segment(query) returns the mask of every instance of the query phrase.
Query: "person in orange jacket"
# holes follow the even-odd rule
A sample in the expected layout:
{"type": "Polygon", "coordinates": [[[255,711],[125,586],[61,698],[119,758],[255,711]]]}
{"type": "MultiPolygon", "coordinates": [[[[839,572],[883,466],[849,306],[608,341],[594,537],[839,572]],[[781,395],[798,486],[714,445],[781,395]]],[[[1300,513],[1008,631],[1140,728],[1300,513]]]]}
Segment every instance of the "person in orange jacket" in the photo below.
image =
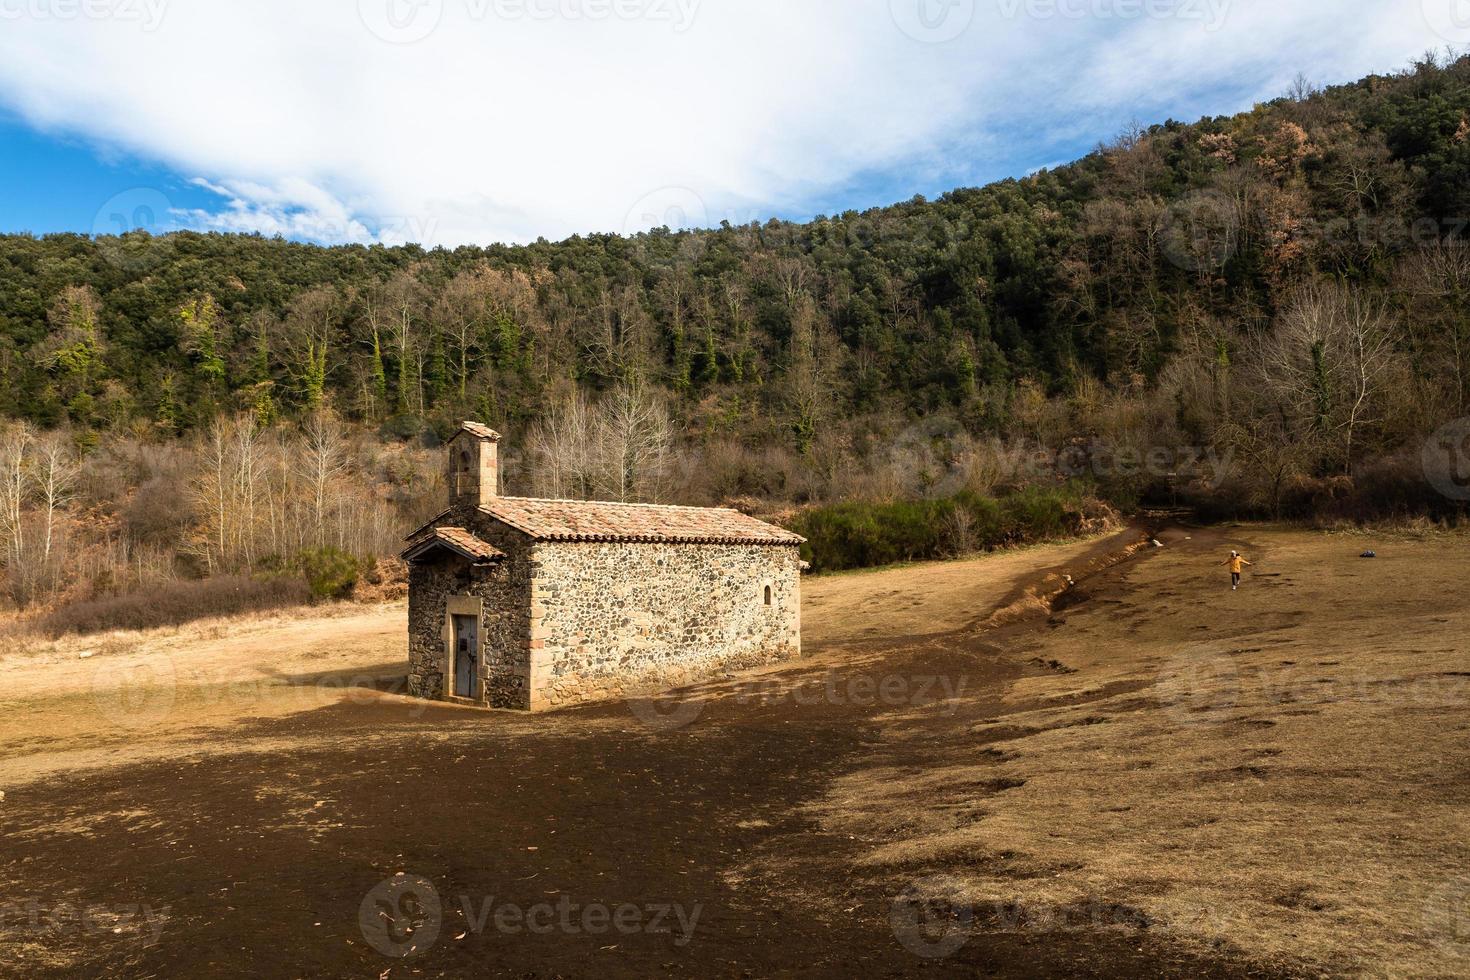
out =
{"type": "Polygon", "coordinates": [[[1229,559],[1222,563],[1230,566],[1232,581],[1232,591],[1237,590],[1240,582],[1243,569],[1243,566],[1249,566],[1253,564],[1247,560],[1236,551],[1232,551],[1229,559]]]}

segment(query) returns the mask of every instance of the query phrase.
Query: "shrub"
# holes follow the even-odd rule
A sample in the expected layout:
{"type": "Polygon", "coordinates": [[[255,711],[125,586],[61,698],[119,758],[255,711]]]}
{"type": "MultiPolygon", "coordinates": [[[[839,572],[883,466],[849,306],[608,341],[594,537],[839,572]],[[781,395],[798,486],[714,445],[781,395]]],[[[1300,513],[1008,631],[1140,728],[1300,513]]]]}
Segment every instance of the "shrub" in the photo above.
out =
{"type": "Polygon", "coordinates": [[[195,519],[180,481],[166,477],[154,477],[141,484],[121,512],[123,528],[132,541],[150,544],[176,543],[184,537],[186,530],[195,519]]]}
{"type": "Polygon", "coordinates": [[[295,577],[252,578],[245,576],[216,576],[207,579],[167,582],[142,591],[67,604],[41,617],[35,624],[43,633],[54,638],[69,634],[88,634],[117,629],[141,629],[177,625],[201,618],[242,614],[303,604],[310,598],[306,583],[295,577]]]}
{"type": "Polygon", "coordinates": [[[318,599],[343,599],[350,596],[363,569],[362,564],[356,557],[335,547],[328,546],[303,552],[300,558],[301,569],[312,597],[318,599]]]}
{"type": "Polygon", "coordinates": [[[1017,542],[1043,540],[1077,533],[1080,528],[1082,515],[1076,500],[1064,492],[1028,486],[1003,500],[1003,511],[1007,520],[1010,540],[1017,542]]]}
{"type": "Polygon", "coordinates": [[[1078,534],[1086,524],[1079,494],[1072,488],[1025,488],[998,499],[967,491],[950,498],[888,502],[850,501],[805,510],[792,523],[793,529],[808,539],[802,554],[817,572],[879,566],[904,561],[935,559],[968,550],[983,549],[1078,534]]]}

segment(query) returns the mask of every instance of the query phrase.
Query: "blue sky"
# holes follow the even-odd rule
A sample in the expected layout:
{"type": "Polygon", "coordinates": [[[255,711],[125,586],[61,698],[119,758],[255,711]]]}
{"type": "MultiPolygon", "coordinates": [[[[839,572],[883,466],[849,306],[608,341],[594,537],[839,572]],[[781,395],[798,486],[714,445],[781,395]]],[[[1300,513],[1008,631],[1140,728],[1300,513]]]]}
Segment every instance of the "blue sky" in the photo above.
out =
{"type": "MultiPolygon", "coordinates": [[[[217,205],[219,198],[155,161],[120,152],[80,135],[49,134],[33,127],[11,113],[0,113],[0,218],[5,232],[75,232],[96,233],[115,231],[117,207],[105,208],[106,201],[120,199],[131,225],[137,207],[126,207],[128,191],[140,188],[161,188],[168,198],[183,207],[208,208],[217,205]]],[[[169,215],[158,216],[161,224],[172,223],[169,215]]]]}
{"type": "Polygon", "coordinates": [[[671,224],[705,225],[859,209],[1029,172],[1082,155],[1129,123],[1235,112],[1283,92],[1298,70],[1322,84],[1400,68],[1425,50],[1470,40],[1470,21],[1456,16],[1458,0],[1370,0],[1352,5],[1306,0],[1289,5],[1242,0],[580,0],[347,0],[327,6],[274,0],[227,6],[200,0],[96,0],[84,16],[55,0],[5,0],[0,22],[0,231],[103,233],[127,225],[259,232],[321,242],[489,243],[671,224]]]}

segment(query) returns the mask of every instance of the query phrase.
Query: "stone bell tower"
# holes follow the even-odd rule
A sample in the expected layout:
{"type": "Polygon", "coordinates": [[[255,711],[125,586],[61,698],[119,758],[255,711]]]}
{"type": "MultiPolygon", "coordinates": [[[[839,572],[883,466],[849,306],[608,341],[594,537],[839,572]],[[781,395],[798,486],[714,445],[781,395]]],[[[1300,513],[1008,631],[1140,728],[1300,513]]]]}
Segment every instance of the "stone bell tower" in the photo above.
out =
{"type": "Polygon", "coordinates": [[[479,423],[466,421],[448,444],[447,477],[450,506],[457,508],[462,506],[475,507],[489,503],[499,493],[498,443],[501,437],[497,432],[479,423]]]}

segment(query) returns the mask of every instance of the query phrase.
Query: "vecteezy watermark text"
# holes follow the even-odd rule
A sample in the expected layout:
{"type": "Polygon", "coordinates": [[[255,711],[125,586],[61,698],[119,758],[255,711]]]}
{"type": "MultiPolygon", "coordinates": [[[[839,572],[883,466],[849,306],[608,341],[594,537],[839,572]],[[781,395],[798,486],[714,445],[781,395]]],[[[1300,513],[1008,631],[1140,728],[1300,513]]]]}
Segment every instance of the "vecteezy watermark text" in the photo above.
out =
{"type": "Polygon", "coordinates": [[[39,20],[71,21],[82,20],[113,20],[139,23],[143,31],[152,32],[159,27],[167,10],[168,0],[0,0],[0,21],[39,20]]]}
{"type": "MultiPolygon", "coordinates": [[[[166,721],[183,701],[193,709],[227,705],[296,704],[309,709],[346,701],[358,705],[407,694],[407,678],[401,675],[386,677],[370,675],[325,674],[308,683],[284,683],[276,677],[245,674],[222,668],[176,662],[170,658],[119,665],[101,659],[92,677],[93,706],[114,725],[134,731],[151,728],[166,721]]],[[[419,718],[430,703],[419,698],[405,698],[403,702],[410,717],[419,718]]]]}
{"type": "Polygon", "coordinates": [[[37,898],[27,899],[0,903],[0,936],[39,938],[73,936],[91,938],[118,936],[143,938],[146,945],[155,945],[161,937],[163,928],[171,909],[166,906],[156,910],[149,903],[79,904],[63,901],[50,905],[37,898]]]}
{"type": "MultiPolygon", "coordinates": [[[[1237,254],[1248,230],[1272,226],[1275,218],[1254,206],[1244,207],[1232,196],[1211,187],[1189,192],[1170,203],[1155,222],[1162,254],[1169,262],[1190,272],[1211,273],[1222,271],[1237,254]]],[[[1470,218],[1460,215],[1406,217],[1402,215],[1359,215],[1353,218],[1343,217],[1324,219],[1306,215],[1294,223],[1289,235],[1274,247],[1284,254],[1294,251],[1365,251],[1441,245],[1463,246],[1470,237],[1470,218]]]]}
{"type": "MultiPolygon", "coordinates": [[[[778,706],[811,707],[822,705],[888,709],[917,708],[935,704],[945,705],[945,714],[956,712],[969,680],[963,676],[889,674],[880,676],[831,670],[793,682],[776,678],[757,678],[739,683],[727,697],[736,704],[766,708],[778,706]]],[[[679,730],[692,724],[703,714],[708,702],[702,698],[673,695],[660,698],[633,698],[628,702],[631,713],[648,727],[663,731],[679,730]]]]}
{"type": "Polygon", "coordinates": [[[790,684],[774,678],[747,680],[737,687],[734,699],[739,704],[773,704],[788,703],[798,706],[808,706],[821,704],[866,707],[916,707],[937,702],[951,703],[955,709],[968,681],[962,676],[956,678],[940,675],[913,675],[891,674],[879,677],[862,674],[847,674],[837,671],[828,672],[790,684]]]}
{"type": "Polygon", "coordinates": [[[1121,20],[1168,19],[1199,22],[1208,31],[1216,31],[1223,27],[1228,14],[1230,0],[996,0],[1002,17],[1013,20],[1022,17],[1041,20],[1054,19],[1081,20],[1121,20]]]}
{"type": "MultiPolygon", "coordinates": [[[[685,947],[692,941],[703,909],[702,903],[687,905],[678,902],[626,903],[580,902],[569,896],[527,904],[462,894],[457,896],[457,914],[463,921],[463,936],[491,932],[502,935],[668,935],[674,947],[685,947]]],[[[434,884],[425,878],[400,873],[378,884],[366,894],[359,909],[359,925],[367,943],[385,956],[402,959],[421,953],[433,946],[445,929],[446,907],[434,884]]]]}
{"type": "Polygon", "coordinates": [[[670,23],[678,34],[686,31],[692,25],[701,0],[463,0],[474,19],[483,19],[488,16],[500,20],[531,20],[535,21],[568,20],[604,21],[609,20],[636,21],[641,20],[670,23]]]}
{"type": "Polygon", "coordinates": [[[693,26],[701,0],[358,0],[359,17],[370,32],[382,40],[394,44],[411,44],[425,39],[435,32],[443,22],[447,2],[457,3],[463,18],[475,24],[491,21],[499,23],[532,22],[642,22],[671,25],[673,32],[681,35],[693,26]]]}
{"type": "Polygon", "coordinates": [[[1193,725],[1216,725],[1225,723],[1243,709],[1275,709],[1288,705],[1351,703],[1355,705],[1411,705],[1423,709],[1459,709],[1470,703],[1470,675],[1444,664],[1426,664],[1423,670],[1412,672],[1376,672],[1339,659],[1306,659],[1259,662],[1247,658],[1258,650],[1234,650],[1218,645],[1203,644],[1180,649],[1160,666],[1154,692],[1162,707],[1179,723],[1193,725]]]}
{"type": "Polygon", "coordinates": [[[556,900],[523,905],[507,902],[497,902],[493,895],[476,903],[470,896],[460,895],[459,902],[470,932],[478,934],[490,929],[504,935],[530,934],[545,935],[667,934],[674,945],[682,948],[691,942],[702,911],[702,903],[695,903],[687,907],[679,903],[580,903],[565,895],[556,900]]]}
{"type": "Polygon", "coordinates": [[[1235,454],[1227,447],[1223,452],[1213,447],[1179,446],[1147,446],[1111,445],[1098,439],[1060,448],[994,445],[993,449],[1003,473],[1013,478],[1039,478],[1047,476],[1076,477],[1090,475],[1100,478],[1116,478],[1149,477],[1187,482],[1200,481],[1217,490],[1231,474],[1235,454]]]}

